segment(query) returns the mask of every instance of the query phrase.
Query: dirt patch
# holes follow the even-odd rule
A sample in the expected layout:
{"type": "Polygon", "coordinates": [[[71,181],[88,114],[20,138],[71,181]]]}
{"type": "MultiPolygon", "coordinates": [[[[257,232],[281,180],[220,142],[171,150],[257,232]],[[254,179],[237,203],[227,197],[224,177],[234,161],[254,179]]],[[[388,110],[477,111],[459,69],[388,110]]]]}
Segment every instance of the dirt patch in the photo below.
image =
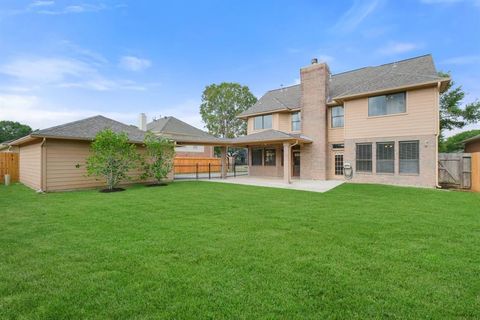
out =
{"type": "Polygon", "coordinates": [[[102,189],[98,192],[107,193],[118,192],[125,191],[125,189],[123,188],[114,188],[110,189],[102,189]]]}

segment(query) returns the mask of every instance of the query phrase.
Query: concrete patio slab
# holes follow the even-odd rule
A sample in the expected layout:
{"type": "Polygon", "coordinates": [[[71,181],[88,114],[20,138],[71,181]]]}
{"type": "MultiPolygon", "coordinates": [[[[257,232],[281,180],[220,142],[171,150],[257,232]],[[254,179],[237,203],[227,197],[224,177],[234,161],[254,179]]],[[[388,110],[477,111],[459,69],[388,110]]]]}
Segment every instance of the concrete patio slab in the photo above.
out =
{"type": "Polygon", "coordinates": [[[208,181],[215,182],[248,185],[268,187],[299,190],[305,191],[318,192],[325,192],[330,190],[344,183],[344,181],[332,180],[307,180],[293,179],[291,184],[284,183],[282,178],[272,178],[244,176],[240,177],[230,177],[226,179],[213,179],[208,181]]]}

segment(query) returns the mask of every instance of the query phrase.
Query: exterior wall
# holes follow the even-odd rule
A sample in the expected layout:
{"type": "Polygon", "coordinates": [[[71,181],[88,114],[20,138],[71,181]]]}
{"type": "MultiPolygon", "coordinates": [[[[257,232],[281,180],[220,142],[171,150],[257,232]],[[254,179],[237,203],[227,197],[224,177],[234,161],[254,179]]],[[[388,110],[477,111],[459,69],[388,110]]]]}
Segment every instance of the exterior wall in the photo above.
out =
{"type": "Polygon", "coordinates": [[[352,182],[367,183],[377,183],[403,185],[430,187],[435,187],[437,184],[437,139],[436,135],[431,134],[429,135],[420,135],[397,137],[399,136],[390,136],[371,138],[345,139],[344,163],[351,163],[353,170],[353,175],[352,182]],[[408,141],[411,140],[419,140],[419,174],[399,174],[399,141],[408,141]],[[376,142],[391,142],[395,142],[395,173],[376,173],[376,142]],[[355,159],[356,157],[356,143],[372,143],[372,173],[357,172],[355,159]]]}
{"type": "Polygon", "coordinates": [[[345,126],[340,128],[332,128],[331,119],[331,108],[328,108],[327,115],[327,139],[329,143],[343,143],[345,135],[345,126]]]}
{"type": "Polygon", "coordinates": [[[328,90],[329,72],[327,64],[314,64],[301,70],[302,110],[301,114],[302,128],[302,133],[313,140],[313,143],[302,146],[300,162],[300,177],[304,179],[316,179],[325,180],[327,177],[327,132],[326,128],[327,114],[326,99],[328,90]]]}
{"type": "MultiPolygon", "coordinates": [[[[291,132],[298,133],[301,131],[292,131],[291,122],[291,112],[287,112],[283,111],[284,112],[276,112],[272,113],[272,129],[281,131],[286,132],[291,132]]],[[[254,130],[254,120],[255,116],[247,118],[247,134],[250,134],[260,132],[267,129],[254,130]]]]}
{"type": "Polygon", "coordinates": [[[278,130],[286,132],[292,132],[291,123],[291,113],[279,113],[279,119],[278,130]]]}
{"type": "Polygon", "coordinates": [[[438,114],[438,89],[435,87],[407,91],[406,97],[406,106],[407,112],[402,114],[368,117],[368,98],[363,98],[344,102],[345,112],[345,139],[394,136],[408,136],[413,134],[418,135],[424,135],[437,134],[439,129],[438,114]]]}
{"type": "Polygon", "coordinates": [[[465,152],[468,153],[480,152],[480,139],[478,139],[478,140],[470,142],[465,144],[465,152]]]}
{"type": "MultiPolygon", "coordinates": [[[[198,151],[193,151],[195,152],[189,151],[183,151],[181,147],[177,147],[176,150],[176,154],[175,152],[176,157],[214,157],[214,147],[212,146],[193,146],[196,147],[200,147],[198,151]]],[[[192,149],[186,148],[184,149],[188,150],[192,149]]],[[[188,147],[192,147],[190,146],[185,146],[188,147]]]]}
{"type": "Polygon", "coordinates": [[[42,177],[41,173],[42,169],[42,152],[41,141],[39,142],[19,147],[19,178],[20,182],[33,189],[37,190],[41,190],[41,181],[42,177]]]}
{"type": "MultiPolygon", "coordinates": [[[[45,146],[46,154],[46,191],[59,191],[89,188],[101,187],[105,185],[104,180],[96,180],[96,178],[87,176],[86,167],[86,159],[90,153],[90,141],[61,140],[47,139],[45,146]]],[[[131,172],[132,180],[127,183],[141,182],[139,178],[140,172],[138,169],[131,172]]],[[[139,150],[140,154],[144,150],[139,150]]]]}
{"type": "MultiPolygon", "coordinates": [[[[250,156],[249,163],[250,163],[249,168],[249,175],[252,176],[275,177],[283,177],[282,153],[283,147],[282,145],[271,145],[269,146],[255,146],[249,147],[249,158],[250,156]],[[276,148],[276,166],[255,165],[251,165],[252,149],[256,149],[258,148],[265,149],[276,148]]],[[[264,161],[264,153],[262,159],[262,164],[264,161]]]]}

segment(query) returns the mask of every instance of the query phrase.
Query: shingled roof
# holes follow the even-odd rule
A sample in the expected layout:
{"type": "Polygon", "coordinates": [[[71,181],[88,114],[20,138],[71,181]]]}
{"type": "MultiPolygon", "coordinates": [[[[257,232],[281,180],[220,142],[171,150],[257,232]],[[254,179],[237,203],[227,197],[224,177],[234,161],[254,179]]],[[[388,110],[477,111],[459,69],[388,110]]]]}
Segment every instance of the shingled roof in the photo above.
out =
{"type": "MultiPolygon", "coordinates": [[[[37,137],[40,138],[44,137],[68,139],[81,140],[93,140],[98,132],[106,129],[110,129],[117,133],[126,133],[130,141],[135,143],[139,143],[143,142],[145,133],[134,126],[128,125],[122,123],[105,117],[100,115],[95,116],[80,120],[49,128],[35,131],[28,136],[33,138],[37,137]]],[[[25,138],[21,138],[11,143],[13,146],[25,138]]]]}
{"type": "MultiPolygon", "coordinates": [[[[425,55],[417,57],[373,67],[367,67],[332,75],[329,85],[329,101],[347,97],[385,90],[422,84],[432,82],[445,80],[445,78],[439,77],[434,65],[432,55],[425,55]]],[[[301,84],[269,91],[259,99],[257,103],[247,110],[239,115],[241,117],[261,113],[280,111],[287,111],[301,108],[301,84]]]]}
{"type": "Polygon", "coordinates": [[[147,124],[147,129],[162,136],[169,138],[176,141],[180,143],[218,143],[225,140],[213,136],[172,116],[164,117],[153,121],[147,124]]]}

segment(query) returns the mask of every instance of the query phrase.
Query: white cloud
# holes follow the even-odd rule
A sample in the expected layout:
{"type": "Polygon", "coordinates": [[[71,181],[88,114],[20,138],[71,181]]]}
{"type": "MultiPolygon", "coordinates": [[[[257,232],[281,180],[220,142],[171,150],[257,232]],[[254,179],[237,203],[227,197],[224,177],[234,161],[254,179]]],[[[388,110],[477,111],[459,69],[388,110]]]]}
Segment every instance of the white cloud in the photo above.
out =
{"type": "Polygon", "coordinates": [[[480,62],[480,55],[468,55],[464,56],[459,56],[446,59],[441,62],[443,64],[461,65],[472,64],[479,64],[480,62]]]}
{"type": "Polygon", "coordinates": [[[367,17],[373,13],[380,3],[380,0],[376,0],[366,1],[355,0],[352,6],[344,13],[333,27],[331,30],[341,32],[348,32],[352,31],[360,25],[367,17]]]}
{"type": "Polygon", "coordinates": [[[125,90],[146,90],[146,86],[138,84],[130,80],[112,79],[103,76],[97,68],[93,65],[75,58],[65,58],[61,57],[49,58],[39,57],[41,58],[20,58],[10,62],[0,67],[0,72],[13,78],[18,81],[23,85],[38,86],[53,86],[67,88],[81,88],[99,91],[116,90],[122,89],[125,90]]]}
{"type": "Polygon", "coordinates": [[[416,50],[420,48],[421,46],[417,44],[408,42],[391,42],[384,47],[379,49],[378,51],[380,54],[387,55],[392,55],[404,53],[416,50]]]}
{"type": "Polygon", "coordinates": [[[37,0],[39,1],[34,1],[31,3],[30,3],[29,7],[40,7],[53,6],[55,3],[55,1],[43,0],[37,0]]]}
{"type": "Polygon", "coordinates": [[[141,71],[146,69],[150,67],[152,64],[150,60],[133,56],[124,56],[120,58],[119,66],[122,68],[126,70],[133,71],[141,71]]]}
{"type": "Polygon", "coordinates": [[[74,14],[92,12],[96,12],[101,11],[107,9],[107,8],[108,7],[103,4],[78,4],[74,5],[69,5],[62,8],[46,9],[42,9],[35,11],[36,13],[40,14],[53,15],[74,14]]]}

